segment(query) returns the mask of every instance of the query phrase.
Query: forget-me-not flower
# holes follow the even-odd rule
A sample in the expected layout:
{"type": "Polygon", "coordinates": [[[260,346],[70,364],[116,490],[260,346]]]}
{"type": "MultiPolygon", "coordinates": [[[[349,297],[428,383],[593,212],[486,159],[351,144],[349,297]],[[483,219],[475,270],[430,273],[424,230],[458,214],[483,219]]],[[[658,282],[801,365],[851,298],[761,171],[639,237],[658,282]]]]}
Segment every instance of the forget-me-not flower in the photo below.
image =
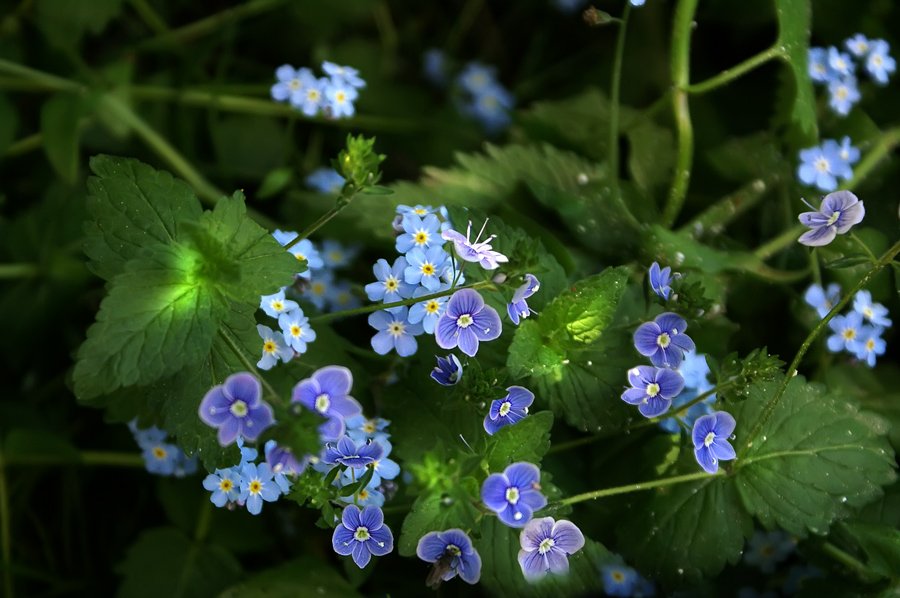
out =
{"type": "Polygon", "coordinates": [[[257,465],[248,462],[241,470],[241,491],[239,500],[246,504],[247,510],[254,515],[258,515],[262,509],[263,502],[275,502],[282,493],[274,480],[274,475],[268,465],[264,463],[257,465]]]}
{"type": "Polygon", "coordinates": [[[857,86],[856,78],[852,76],[832,79],[828,84],[828,88],[830,96],[829,105],[838,115],[845,116],[849,113],[853,105],[859,101],[861,96],[857,86]]]}
{"type": "Polygon", "coordinates": [[[359,252],[358,246],[345,246],[334,240],[328,239],[322,242],[322,257],[326,267],[331,268],[341,268],[349,265],[359,252]]]}
{"type": "Polygon", "coordinates": [[[815,82],[822,83],[827,83],[830,79],[830,70],[828,64],[828,53],[825,48],[817,47],[810,47],[808,55],[808,70],[810,78],[815,82]]]}
{"type": "Polygon", "coordinates": [[[495,83],[496,69],[476,61],[467,64],[460,73],[457,80],[464,90],[474,95],[477,95],[495,83]]]}
{"type": "Polygon", "coordinates": [[[860,151],[857,147],[853,146],[849,136],[844,136],[839,144],[834,140],[825,140],[822,147],[832,148],[836,148],[837,154],[842,161],[846,164],[846,168],[840,176],[849,180],[852,176],[852,171],[851,166],[860,160],[860,151]],[[831,145],[833,142],[834,146],[831,145]]]}
{"type": "Polygon", "coordinates": [[[528,410],[535,398],[532,392],[522,386],[511,386],[507,389],[507,395],[500,399],[493,400],[483,423],[484,428],[489,435],[493,435],[502,427],[515,424],[527,416],[528,410]]]}
{"type": "Polygon", "coordinates": [[[286,344],[283,333],[276,333],[269,327],[262,325],[257,325],[257,329],[262,341],[262,357],[257,363],[257,367],[264,370],[269,370],[277,364],[279,359],[286,364],[294,357],[294,350],[286,344]]]}
{"type": "Polygon", "coordinates": [[[551,516],[531,520],[520,532],[520,550],[516,558],[527,581],[536,581],[548,574],[556,574],[565,575],[569,569],[568,557],[582,549],[585,544],[585,538],[577,526],[568,520],[554,520],[551,516]]]}
{"type": "Polygon", "coordinates": [[[841,289],[839,284],[835,283],[830,283],[825,290],[819,284],[813,284],[804,292],[804,301],[816,310],[820,318],[824,318],[839,301],[841,289]]]}
{"type": "Polygon", "coordinates": [[[305,260],[307,269],[298,275],[306,279],[310,279],[311,275],[310,270],[323,268],[323,261],[313,243],[308,239],[304,239],[289,248],[289,252],[296,257],[298,261],[305,260]]]}
{"type": "Polygon", "coordinates": [[[601,570],[601,574],[605,593],[610,596],[628,597],[632,595],[639,576],[635,570],[624,565],[606,565],[601,570]]]}
{"type": "Polygon", "coordinates": [[[889,50],[889,44],[883,40],[872,40],[870,50],[866,60],[866,70],[878,83],[883,85],[887,83],[890,75],[896,70],[896,60],[888,54],[889,50]]]}
{"type": "Polygon", "coordinates": [[[345,82],[332,80],[325,90],[325,96],[327,103],[327,107],[332,118],[351,117],[355,114],[355,107],[353,103],[358,98],[358,90],[345,82]]]}
{"type": "Polygon", "coordinates": [[[675,313],[667,312],[656,317],[654,321],[645,323],[638,327],[633,336],[635,349],[642,355],[650,358],[651,362],[658,367],[677,368],[681,363],[684,357],[684,352],[695,351],[695,345],[691,338],[685,334],[687,322],[675,313]]]}
{"type": "Polygon", "coordinates": [[[403,216],[401,225],[404,232],[398,236],[395,242],[395,248],[400,253],[406,253],[415,248],[426,249],[435,245],[439,246],[443,244],[440,232],[440,221],[436,214],[428,214],[423,217],[410,213],[403,216]]]}
{"type": "Polygon", "coordinates": [[[832,71],[834,73],[842,77],[850,76],[854,74],[855,69],[855,65],[848,55],[841,52],[838,48],[831,46],[828,50],[828,65],[832,71]]]}
{"type": "Polygon", "coordinates": [[[446,55],[442,50],[435,48],[430,48],[424,52],[422,69],[425,78],[434,85],[439,86],[445,85],[447,81],[447,72],[446,55]]]}
{"type": "Polygon", "coordinates": [[[324,100],[324,94],[328,84],[328,79],[310,77],[307,81],[301,93],[292,96],[291,100],[291,104],[302,112],[306,116],[311,117],[315,116],[322,108],[324,100]]]}
{"type": "Polygon", "coordinates": [[[272,234],[273,238],[282,246],[286,246],[299,236],[296,231],[281,231],[280,229],[276,229],[272,234]]]}
{"type": "Polygon", "coordinates": [[[823,191],[834,191],[837,187],[837,177],[841,174],[845,174],[846,163],[841,160],[839,153],[834,147],[822,145],[800,150],[799,155],[801,162],[798,167],[797,174],[800,181],[807,185],[814,186],[823,191]]]}
{"type": "Polygon", "coordinates": [[[276,69],[275,74],[277,81],[271,88],[270,93],[272,98],[277,101],[288,101],[293,103],[304,94],[306,88],[310,83],[316,81],[310,69],[306,68],[295,69],[290,65],[282,65],[276,69]]]}
{"type": "Polygon", "coordinates": [[[384,430],[390,425],[390,421],[379,417],[369,419],[361,414],[357,415],[346,419],[347,435],[356,442],[361,442],[369,440],[373,440],[382,443],[386,448],[385,456],[390,453],[389,446],[386,442],[390,434],[384,430]]]}
{"type": "Polygon", "coordinates": [[[414,247],[406,254],[407,267],[404,271],[404,280],[410,284],[420,284],[432,292],[436,292],[441,285],[441,278],[449,266],[449,254],[439,245],[434,245],[426,249],[414,247]]]}
{"type": "Polygon", "coordinates": [[[628,378],[631,388],[625,390],[621,396],[622,400],[630,404],[638,406],[640,412],[644,417],[651,418],[659,416],[668,411],[673,399],[684,389],[684,379],[678,372],[670,369],[646,366],[637,366],[628,371],[628,378]]]}
{"type": "Polygon", "coordinates": [[[511,527],[523,527],[532,517],[534,512],[546,506],[547,500],[540,491],[540,471],[536,465],[526,462],[518,462],[510,465],[501,473],[494,473],[488,476],[482,485],[481,494],[483,503],[491,510],[496,512],[501,522],[511,527]]]}
{"type": "Polygon", "coordinates": [[[373,272],[376,278],[376,282],[370,283],[365,286],[365,291],[370,301],[382,301],[388,303],[410,298],[416,289],[415,285],[404,282],[404,271],[409,266],[405,257],[399,256],[390,267],[385,259],[379,259],[373,267],[373,272]]]}
{"type": "Polygon", "coordinates": [[[165,476],[173,475],[179,458],[180,450],[176,445],[164,442],[148,444],[143,447],[142,456],[144,460],[147,472],[165,476]]]}
{"type": "Polygon", "coordinates": [[[278,318],[282,314],[291,311],[299,309],[299,305],[294,301],[285,299],[285,292],[283,289],[274,294],[261,296],[260,306],[266,314],[274,318],[278,318]]]}
{"type": "Polygon", "coordinates": [[[348,505],[343,511],[340,522],[334,531],[332,541],[333,548],[337,554],[344,556],[352,556],[354,563],[362,570],[369,562],[372,555],[382,556],[391,552],[393,548],[393,536],[390,529],[385,525],[383,514],[380,508],[372,506],[365,507],[362,511],[355,505],[348,505]]]}
{"type": "Polygon", "coordinates": [[[455,528],[442,531],[432,531],[420,538],[417,544],[416,555],[422,560],[429,563],[436,563],[433,574],[440,577],[432,581],[432,575],[428,577],[431,587],[436,587],[440,581],[448,581],[458,575],[463,581],[469,584],[475,584],[479,582],[482,564],[480,556],[466,533],[460,529],[455,528]],[[443,562],[443,566],[437,565],[438,561],[443,562]]]}
{"type": "Polygon", "coordinates": [[[540,289],[540,284],[537,278],[532,274],[525,274],[525,280],[524,284],[517,288],[513,295],[511,302],[507,304],[507,313],[515,325],[519,325],[520,319],[527,318],[532,312],[526,300],[535,294],[540,289]]]}
{"type": "Polygon", "coordinates": [[[339,65],[329,61],[323,61],[322,66],[323,71],[334,80],[341,81],[354,88],[360,89],[365,87],[366,83],[359,75],[359,70],[352,67],[339,65]]]}
{"type": "Polygon", "coordinates": [[[222,507],[229,502],[236,502],[240,495],[240,491],[241,479],[239,474],[231,468],[226,469],[218,469],[213,473],[208,475],[203,482],[203,486],[206,490],[211,492],[210,500],[216,507],[222,507]]]}
{"type": "Polygon", "coordinates": [[[198,410],[199,416],[203,422],[218,429],[218,441],[223,446],[227,446],[240,437],[253,441],[268,427],[274,422],[274,413],[271,407],[261,399],[262,388],[259,380],[250,373],[242,372],[228,377],[223,384],[215,386],[208,391],[202,400],[198,410]]]}
{"type": "Polygon", "coordinates": [[[869,51],[870,47],[870,42],[863,34],[859,33],[845,40],[845,46],[852,55],[858,58],[864,57],[869,51]]]}
{"type": "Polygon", "coordinates": [[[732,460],[737,456],[729,440],[736,426],[735,420],[729,413],[722,411],[699,417],[694,424],[692,431],[692,438],[694,446],[695,458],[702,468],[710,474],[715,474],[718,470],[718,461],[732,460]]]}
{"type": "Polygon", "coordinates": [[[869,367],[875,367],[877,356],[883,355],[886,350],[886,341],[880,337],[883,331],[882,328],[864,325],[859,330],[855,339],[847,344],[848,350],[854,353],[856,358],[866,362],[869,367]]]}
{"type": "Polygon", "coordinates": [[[284,336],[285,342],[296,352],[301,354],[307,352],[307,343],[314,341],[316,338],[316,332],[310,327],[308,318],[304,314],[302,309],[298,308],[289,312],[281,314],[278,318],[278,322],[284,336]]]}
{"type": "MultiPolygon", "coordinates": [[[[443,296],[441,297],[432,297],[422,302],[414,304],[409,310],[408,319],[409,323],[416,323],[421,322],[425,332],[429,334],[433,334],[438,321],[443,314],[449,297],[443,296]]],[[[413,294],[413,297],[422,297],[433,293],[426,287],[418,287],[413,294]]],[[[435,291],[443,291],[449,288],[449,284],[445,283],[439,286],[435,291]]]]}
{"type": "MultiPolygon", "coordinates": [[[[346,181],[339,173],[332,168],[324,167],[320,167],[309,174],[305,179],[305,184],[310,188],[321,193],[336,193],[340,191],[346,181]]],[[[321,268],[322,265],[311,266],[311,268],[321,268]]]]}
{"type": "Polygon", "coordinates": [[[480,294],[472,289],[461,289],[452,295],[435,329],[435,338],[438,346],[444,349],[452,349],[458,346],[461,351],[471,357],[477,353],[480,342],[493,340],[499,337],[502,331],[502,324],[498,313],[491,307],[486,305],[480,294]]]}
{"type": "Polygon", "coordinates": [[[430,375],[435,381],[444,386],[451,386],[456,384],[461,380],[463,373],[463,367],[459,360],[455,355],[451,353],[445,359],[436,355],[437,364],[433,369],[430,375]]]}
{"type": "Polygon", "coordinates": [[[845,234],[856,224],[862,221],[865,215],[864,204],[852,193],[848,191],[837,191],[827,195],[823,200],[818,211],[800,213],[798,218],[801,224],[812,229],[801,236],[797,241],[808,246],[821,246],[829,244],[837,234],[845,234]]]}
{"type": "Polygon", "coordinates": [[[408,308],[404,306],[388,310],[384,310],[371,313],[368,318],[368,324],[378,331],[371,339],[371,345],[374,351],[382,356],[394,349],[401,358],[413,355],[417,350],[417,343],[415,336],[423,333],[423,327],[421,323],[409,323],[408,318],[408,308]]]}
{"type": "Polygon", "coordinates": [[[893,323],[888,317],[889,311],[884,305],[872,301],[872,297],[870,292],[866,290],[859,290],[854,297],[853,306],[854,311],[858,312],[868,322],[877,327],[890,327],[893,323]]]}
{"type": "Polygon", "coordinates": [[[861,314],[855,311],[851,311],[845,315],[836,315],[827,323],[834,333],[828,337],[826,344],[829,350],[833,352],[838,352],[844,349],[853,352],[852,344],[858,337],[863,323],[861,314]]]}

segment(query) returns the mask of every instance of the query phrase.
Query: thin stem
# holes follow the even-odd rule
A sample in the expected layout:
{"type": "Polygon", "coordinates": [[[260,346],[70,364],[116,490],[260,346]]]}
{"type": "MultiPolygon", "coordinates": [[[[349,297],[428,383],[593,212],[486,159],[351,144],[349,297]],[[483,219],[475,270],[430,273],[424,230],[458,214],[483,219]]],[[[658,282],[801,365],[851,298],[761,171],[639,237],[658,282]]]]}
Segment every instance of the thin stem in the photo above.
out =
{"type": "Polygon", "coordinates": [[[12,565],[11,523],[12,523],[9,504],[9,495],[6,478],[6,468],[3,454],[0,450],[0,553],[2,553],[3,573],[3,579],[5,594],[3,595],[13,598],[13,593],[12,565]]]}
{"type": "Polygon", "coordinates": [[[861,580],[867,583],[871,583],[878,580],[880,577],[859,560],[830,542],[825,541],[821,545],[822,552],[824,553],[854,572],[861,580]]]}
{"type": "Polygon", "coordinates": [[[783,57],[784,53],[779,46],[774,46],[753,56],[735,66],[725,70],[711,78],[696,84],[689,85],[684,89],[688,92],[694,94],[702,94],[726,85],[746,73],[758,67],[775,58],[783,57]]]}
{"type": "Polygon", "coordinates": [[[678,484],[703,479],[708,479],[720,474],[711,474],[704,472],[688,474],[638,483],[602,489],[576,495],[562,500],[559,505],[568,505],[610,496],[635,492],[678,484]]]}
{"type": "Polygon", "coordinates": [[[849,234],[850,238],[860,246],[870,259],[872,263],[876,263],[878,259],[865,242],[857,236],[855,232],[851,231],[849,234]]]}
{"type": "Polygon", "coordinates": [[[674,87],[672,91],[672,106],[678,140],[677,145],[677,155],[674,176],[662,218],[662,225],[669,228],[675,223],[685,200],[690,180],[693,157],[694,138],[689,108],[687,88],[689,84],[690,54],[690,44],[695,12],[699,0],[679,0],[676,8],[673,27],[671,72],[674,87]]]}
{"type": "Polygon", "coordinates": [[[352,195],[344,202],[339,202],[327,212],[304,230],[298,237],[294,244],[298,243],[303,240],[308,238],[319,229],[340,213],[349,204],[353,197],[352,195]]]}
{"type": "Polygon", "coordinates": [[[43,142],[43,137],[41,133],[35,133],[14,142],[8,146],[5,152],[5,157],[12,157],[24,154],[40,148],[43,142]]]}
{"type": "Polygon", "coordinates": [[[780,386],[764,406],[762,412],[750,432],[744,440],[744,444],[739,452],[740,457],[744,455],[774,411],[778,403],[784,394],[791,380],[797,373],[797,368],[800,362],[815,340],[828,325],[831,319],[845,307],[858,291],[864,288],[877,273],[893,260],[900,251],[900,241],[898,241],[884,253],[849,292],[843,296],[840,300],[806,337],[787,370],[780,386]]]}
{"type": "Polygon", "coordinates": [[[117,97],[111,94],[105,94],[101,99],[101,106],[122,123],[130,128],[183,178],[194,188],[200,198],[210,205],[214,204],[224,193],[213,185],[182,156],[165,138],[160,135],[126,104],[117,97]]]}
{"type": "Polygon", "coordinates": [[[156,10],[145,0],[130,0],[131,5],[151,31],[159,35],[168,34],[171,30],[156,10]]]}
{"type": "Polygon", "coordinates": [[[11,279],[32,278],[38,276],[38,269],[36,264],[26,263],[13,263],[9,264],[0,264],[0,280],[5,279],[11,279]]]}
{"type": "Polygon", "coordinates": [[[729,224],[759,203],[777,179],[773,178],[767,180],[760,178],[753,181],[719,200],[680,228],[679,232],[687,233],[697,239],[707,233],[717,234],[729,224]]]}
{"type": "Polygon", "coordinates": [[[79,82],[27,67],[11,61],[0,59],[0,73],[7,73],[35,84],[43,87],[44,90],[55,91],[84,92],[87,88],[79,82]]]}
{"type": "Polygon", "coordinates": [[[765,260],[775,255],[788,247],[794,245],[799,237],[807,228],[798,224],[786,230],[778,236],[760,246],[753,252],[756,257],[765,260]]]}
{"type": "Polygon", "coordinates": [[[842,189],[852,189],[860,185],[861,183],[882,160],[887,157],[900,142],[900,127],[895,127],[884,132],[880,137],[878,141],[856,166],[853,171],[854,175],[852,179],[841,186],[842,189]]]}
{"type": "Polygon", "coordinates": [[[491,281],[481,281],[472,284],[450,289],[419,297],[394,302],[379,304],[374,304],[352,309],[324,314],[310,318],[310,323],[319,323],[352,316],[365,314],[377,311],[391,309],[397,307],[407,306],[445,296],[451,295],[461,289],[495,288],[491,281]]]}
{"type": "Polygon", "coordinates": [[[610,171],[610,181],[614,197],[620,197],[619,180],[619,119],[621,75],[628,20],[631,8],[631,3],[627,1],[620,24],[614,54],[609,110],[610,120],[608,144],[610,171]]]}
{"type": "Polygon", "coordinates": [[[281,397],[271,384],[260,374],[256,367],[247,357],[245,353],[241,348],[232,334],[225,326],[219,329],[220,335],[229,347],[233,353],[244,366],[248,372],[253,373],[262,383],[267,393],[279,402],[283,404],[281,397]]]}

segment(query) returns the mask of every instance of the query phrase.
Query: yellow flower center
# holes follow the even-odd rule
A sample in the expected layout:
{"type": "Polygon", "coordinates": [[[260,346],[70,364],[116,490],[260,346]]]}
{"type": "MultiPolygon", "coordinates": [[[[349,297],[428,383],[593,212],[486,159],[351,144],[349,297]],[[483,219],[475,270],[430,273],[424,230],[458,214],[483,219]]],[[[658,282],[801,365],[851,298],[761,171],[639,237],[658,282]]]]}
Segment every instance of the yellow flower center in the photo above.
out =
{"type": "Polygon", "coordinates": [[[301,336],[301,331],[302,333],[301,327],[295,324],[293,324],[290,328],[290,332],[293,337],[297,337],[301,336]]]}
{"type": "Polygon", "coordinates": [[[822,157],[815,160],[814,166],[818,171],[824,173],[829,171],[830,165],[829,161],[826,158],[822,157]]]}
{"type": "Polygon", "coordinates": [[[875,340],[871,338],[867,340],[865,344],[867,351],[871,352],[874,351],[875,347],[875,340]]]}
{"type": "Polygon", "coordinates": [[[422,263],[421,270],[422,274],[428,276],[435,274],[435,269],[434,265],[428,262],[422,263]]]}
{"type": "Polygon", "coordinates": [[[278,300],[274,300],[271,302],[271,306],[274,311],[279,312],[283,311],[284,307],[284,305],[282,301],[278,300]]]}
{"type": "Polygon", "coordinates": [[[388,291],[393,291],[397,290],[399,286],[399,282],[397,278],[391,276],[385,281],[384,285],[388,291]]]}
{"type": "Polygon", "coordinates": [[[856,330],[853,328],[845,328],[842,332],[843,338],[848,341],[855,339],[856,335],[856,330]]]}
{"type": "Polygon", "coordinates": [[[298,261],[302,261],[306,260],[306,258],[304,254],[298,252],[298,253],[295,254],[295,256],[298,261]]]}
{"type": "Polygon", "coordinates": [[[253,494],[257,494],[261,491],[262,487],[262,483],[258,480],[252,480],[249,485],[249,491],[253,494]]]}
{"type": "Polygon", "coordinates": [[[164,448],[160,446],[155,446],[152,451],[153,455],[156,459],[163,459],[167,457],[167,452],[164,448]]]}
{"type": "Polygon", "coordinates": [[[434,300],[430,300],[432,301],[427,302],[425,308],[428,313],[433,314],[438,312],[440,308],[440,304],[434,300]]]}
{"type": "Polygon", "coordinates": [[[221,479],[219,486],[220,490],[224,492],[229,492],[233,489],[234,483],[229,479],[221,479]]]}
{"type": "Polygon", "coordinates": [[[324,284],[320,282],[316,282],[311,285],[311,291],[313,294],[321,296],[325,293],[326,288],[324,284]]]}
{"type": "Polygon", "coordinates": [[[430,237],[428,233],[424,230],[420,230],[415,233],[414,238],[415,243],[419,245],[423,245],[427,243],[430,237]]]}
{"type": "Polygon", "coordinates": [[[264,353],[273,354],[277,351],[277,345],[274,340],[268,339],[264,342],[263,349],[264,353]]]}

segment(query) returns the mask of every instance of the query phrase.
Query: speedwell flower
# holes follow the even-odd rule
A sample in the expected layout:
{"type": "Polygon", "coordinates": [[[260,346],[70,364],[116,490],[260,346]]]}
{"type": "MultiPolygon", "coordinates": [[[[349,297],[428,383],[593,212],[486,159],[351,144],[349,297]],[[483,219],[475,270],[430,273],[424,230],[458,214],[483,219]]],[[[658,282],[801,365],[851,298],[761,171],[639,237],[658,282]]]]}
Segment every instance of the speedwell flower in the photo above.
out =
{"type": "Polygon", "coordinates": [[[452,295],[442,316],[435,329],[435,336],[438,346],[444,349],[452,349],[458,346],[461,351],[471,357],[477,353],[480,342],[494,340],[500,336],[502,329],[500,317],[492,307],[485,305],[483,298],[474,289],[461,289],[452,295]]]}
{"type": "Polygon", "coordinates": [[[797,241],[808,246],[821,246],[829,244],[837,234],[845,234],[856,224],[862,221],[865,215],[864,204],[852,193],[848,191],[837,191],[826,196],[817,211],[801,213],[798,218],[802,224],[813,229],[803,234],[797,241]]]}
{"type": "Polygon", "coordinates": [[[261,399],[262,389],[259,380],[250,373],[242,372],[228,377],[223,384],[215,386],[208,391],[201,402],[198,412],[202,421],[209,425],[218,429],[218,441],[223,446],[227,446],[240,437],[254,441],[258,435],[274,422],[273,409],[261,399]]]}
{"type": "Polygon", "coordinates": [[[496,473],[489,475],[482,485],[481,494],[482,500],[489,509],[496,512],[501,522],[511,527],[523,527],[532,517],[534,512],[546,506],[547,500],[540,491],[540,471],[536,465],[526,462],[518,462],[510,465],[501,473],[496,473]]]}
{"type": "Polygon", "coordinates": [[[551,516],[531,520],[520,533],[520,549],[517,559],[527,581],[535,581],[542,578],[549,573],[566,575],[569,569],[568,557],[582,549],[585,544],[585,538],[577,526],[568,520],[555,521],[551,516]]]}
{"type": "Polygon", "coordinates": [[[683,360],[684,353],[695,349],[695,345],[691,338],[684,333],[687,327],[686,321],[675,313],[667,312],[656,317],[654,321],[645,323],[638,327],[633,336],[634,346],[640,354],[650,358],[651,362],[658,367],[677,368],[683,360]]]}
{"type": "Polygon", "coordinates": [[[365,507],[362,511],[355,505],[348,505],[343,511],[340,522],[333,533],[332,544],[336,553],[343,556],[352,556],[354,563],[360,568],[364,568],[369,562],[372,555],[382,556],[391,552],[393,548],[393,536],[390,530],[384,523],[383,513],[380,508],[372,506],[365,507]]]}
{"type": "Polygon", "coordinates": [[[622,400],[630,404],[638,406],[640,412],[644,417],[651,418],[661,415],[669,410],[673,399],[684,389],[684,379],[677,371],[663,368],[644,366],[638,366],[628,371],[628,380],[632,387],[624,391],[621,396],[622,400]]]}
{"type": "Polygon", "coordinates": [[[466,236],[452,229],[444,230],[441,234],[442,238],[453,243],[457,255],[464,261],[478,263],[486,270],[493,270],[498,268],[500,263],[508,263],[508,257],[494,250],[490,243],[497,235],[489,235],[484,241],[479,241],[487,223],[487,219],[474,240],[471,240],[471,220],[468,224],[466,236]]]}
{"type": "Polygon", "coordinates": [[[703,469],[712,475],[718,471],[718,461],[723,460],[733,460],[736,456],[736,452],[728,440],[737,425],[733,417],[728,412],[720,411],[698,418],[694,424],[692,431],[692,438],[694,445],[695,458],[703,469]]]}
{"type": "Polygon", "coordinates": [[[435,381],[442,385],[447,386],[455,385],[461,380],[463,373],[463,366],[457,357],[451,353],[445,359],[436,355],[437,365],[433,369],[430,375],[435,381]]]}
{"type": "Polygon", "coordinates": [[[503,398],[492,401],[489,411],[484,420],[483,425],[489,435],[495,434],[500,428],[517,423],[527,416],[529,408],[534,400],[534,394],[526,388],[519,386],[511,386],[506,389],[508,394],[503,398]]]}
{"type": "Polygon", "coordinates": [[[526,301],[539,290],[540,284],[537,278],[532,274],[525,274],[525,280],[524,284],[517,288],[513,295],[511,302],[507,306],[507,313],[514,324],[518,325],[521,318],[527,318],[532,312],[526,301]]]}
{"type": "Polygon", "coordinates": [[[667,301],[671,293],[672,289],[670,285],[672,278],[671,267],[667,267],[660,269],[659,263],[654,261],[650,266],[648,274],[650,288],[659,297],[667,301]]]}
{"type": "Polygon", "coordinates": [[[358,401],[349,395],[353,381],[351,370],[342,366],[332,365],[318,369],[309,377],[298,382],[293,389],[291,401],[327,417],[336,416],[348,418],[362,413],[362,408],[358,401]]]}
{"type": "Polygon", "coordinates": [[[429,577],[430,587],[436,587],[440,581],[448,581],[458,575],[464,581],[469,584],[475,584],[479,581],[482,565],[480,556],[465,532],[456,528],[450,530],[429,532],[419,539],[416,550],[417,556],[425,562],[435,563],[435,568],[429,577]]]}

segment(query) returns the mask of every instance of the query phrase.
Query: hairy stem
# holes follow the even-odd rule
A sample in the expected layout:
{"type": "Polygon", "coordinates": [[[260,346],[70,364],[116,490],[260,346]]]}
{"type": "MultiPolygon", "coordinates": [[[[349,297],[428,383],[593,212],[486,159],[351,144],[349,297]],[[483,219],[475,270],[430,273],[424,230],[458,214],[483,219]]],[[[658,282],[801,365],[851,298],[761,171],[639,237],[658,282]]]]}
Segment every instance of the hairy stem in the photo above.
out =
{"type": "Polygon", "coordinates": [[[762,52],[761,52],[705,81],[687,86],[686,91],[693,94],[703,94],[726,85],[750,71],[760,66],[773,59],[783,57],[784,53],[779,46],[774,46],[762,52]]]}
{"type": "Polygon", "coordinates": [[[619,118],[621,75],[628,20],[630,14],[631,4],[627,1],[620,24],[614,54],[609,109],[610,119],[608,146],[608,154],[610,169],[610,181],[614,197],[620,198],[619,179],[619,118]]]}
{"type": "Polygon", "coordinates": [[[596,490],[576,495],[562,500],[559,505],[568,505],[615,495],[623,494],[657,488],[703,479],[707,479],[719,474],[711,474],[704,472],[683,475],[626,485],[596,490]]]}
{"type": "Polygon", "coordinates": [[[729,224],[759,203],[773,184],[777,182],[777,178],[764,179],[760,178],[754,180],[710,206],[678,230],[695,238],[699,238],[708,233],[716,234],[729,224]]]}
{"type": "Polygon", "coordinates": [[[859,560],[830,542],[825,541],[821,545],[822,552],[829,556],[855,573],[860,579],[866,583],[872,583],[878,580],[880,576],[874,573],[872,570],[859,560]]]}

